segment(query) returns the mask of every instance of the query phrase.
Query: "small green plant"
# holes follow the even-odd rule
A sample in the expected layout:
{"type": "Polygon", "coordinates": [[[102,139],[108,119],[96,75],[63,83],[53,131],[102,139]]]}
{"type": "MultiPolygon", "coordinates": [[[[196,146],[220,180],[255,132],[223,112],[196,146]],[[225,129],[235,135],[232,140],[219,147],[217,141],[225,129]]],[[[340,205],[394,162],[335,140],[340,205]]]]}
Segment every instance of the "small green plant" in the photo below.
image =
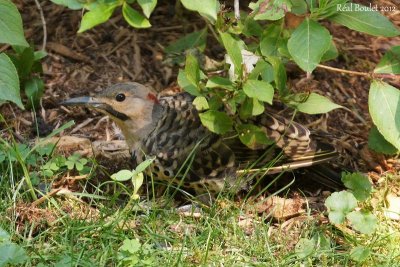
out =
{"type": "MultiPolygon", "coordinates": [[[[6,140],[0,137],[0,170],[4,170],[11,169],[14,176],[23,178],[26,183],[28,191],[33,199],[37,199],[34,186],[38,185],[44,178],[53,177],[55,175],[55,171],[65,171],[72,165],[71,160],[74,163],[71,169],[83,167],[78,172],[88,172],[88,168],[84,168],[87,162],[87,159],[80,159],[73,155],[70,159],[66,159],[63,156],[53,157],[53,152],[56,145],[49,143],[46,144],[43,140],[49,139],[74,124],[74,122],[70,121],[54,131],[48,136],[41,141],[38,141],[37,144],[32,147],[25,144],[17,143],[14,139],[6,140]]],[[[0,114],[0,119],[3,119],[0,114]]]]}
{"type": "Polygon", "coordinates": [[[148,159],[140,163],[133,171],[124,169],[110,176],[115,181],[122,182],[126,181],[131,180],[134,190],[131,197],[132,200],[136,200],[140,198],[138,192],[143,183],[144,178],[143,171],[155,160],[153,159],[148,159]]]}
{"type": "Polygon", "coordinates": [[[44,84],[38,75],[42,73],[42,66],[40,62],[47,54],[44,50],[40,51],[35,51],[26,41],[24,35],[21,16],[16,7],[10,0],[0,0],[0,12],[2,15],[0,19],[0,43],[11,45],[14,51],[13,53],[0,53],[0,105],[6,101],[10,101],[16,104],[21,108],[24,108],[21,98],[20,90],[23,90],[28,100],[27,99],[26,108],[36,108],[43,93],[44,88],[44,84]]]}
{"type": "Polygon", "coordinates": [[[9,234],[4,230],[0,227],[0,266],[4,266],[22,264],[23,264],[30,259],[29,258],[26,252],[22,247],[15,243],[11,241],[11,238],[9,234]]]}
{"type": "Polygon", "coordinates": [[[127,23],[133,27],[138,28],[145,28],[152,27],[148,19],[153,11],[157,4],[157,0],[113,0],[109,1],[105,0],[91,1],[63,0],[50,0],[55,3],[66,6],[72,9],[85,9],[89,10],[83,15],[78,33],[80,33],[92,28],[95,26],[105,22],[109,19],[117,8],[121,6],[123,16],[127,23]],[[131,6],[136,2],[142,10],[143,15],[131,6]]]}
{"type": "MultiPolygon", "coordinates": [[[[325,200],[325,204],[328,209],[330,222],[337,225],[348,225],[358,232],[362,234],[370,235],[374,233],[378,222],[377,218],[370,210],[365,201],[371,196],[372,187],[367,177],[359,173],[342,173],[342,180],[344,185],[349,189],[345,191],[335,192],[325,200]]],[[[360,245],[352,249],[350,253],[350,257],[357,262],[365,261],[371,255],[371,249],[368,247],[360,245]]]]}
{"type": "Polygon", "coordinates": [[[156,262],[154,255],[154,250],[150,244],[141,244],[138,239],[125,239],[118,252],[118,258],[119,262],[118,266],[153,266],[156,262]]]}

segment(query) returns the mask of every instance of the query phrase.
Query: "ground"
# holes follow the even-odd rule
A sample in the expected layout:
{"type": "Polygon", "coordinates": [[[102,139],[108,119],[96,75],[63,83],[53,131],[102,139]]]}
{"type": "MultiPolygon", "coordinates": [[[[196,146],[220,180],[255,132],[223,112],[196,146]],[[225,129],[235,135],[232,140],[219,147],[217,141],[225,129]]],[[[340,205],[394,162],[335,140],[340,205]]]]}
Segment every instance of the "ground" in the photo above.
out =
{"type": "MultiPolygon", "coordinates": [[[[98,167],[96,172],[82,175],[76,172],[65,172],[51,178],[51,193],[33,203],[27,203],[14,187],[1,193],[0,226],[13,235],[13,241],[21,245],[29,254],[32,266],[41,265],[114,266],[126,264],[117,258],[127,252],[136,264],[153,266],[159,263],[180,266],[206,265],[217,266],[313,266],[351,266],[357,264],[351,260],[349,250],[360,245],[370,248],[374,253],[364,266],[396,266],[400,256],[400,230],[398,222],[383,212],[387,206],[397,202],[399,180],[397,159],[385,157],[368,149],[367,142],[371,120],[368,114],[368,79],[317,68],[310,79],[296,68],[289,72],[289,87],[296,91],[317,91],[348,109],[338,109],[325,115],[311,116],[300,115],[295,119],[315,130],[321,130],[331,134],[341,155],[338,164],[368,174],[375,188],[373,195],[365,205],[373,207],[380,222],[376,234],[369,236],[358,234],[352,229],[330,224],[323,204],[330,191],[322,186],[309,185],[305,180],[283,190],[273,186],[260,196],[253,196],[246,202],[239,198],[220,196],[214,205],[198,210],[175,209],[184,202],[161,192],[155,197],[144,197],[138,206],[127,201],[133,189],[125,184],[114,185],[103,173],[113,173],[127,166],[126,157],[111,155],[113,161],[101,155],[91,164],[98,167]],[[304,256],[303,240],[315,240],[314,252],[304,256]],[[279,196],[270,197],[279,190],[279,196]]],[[[75,120],[75,125],[61,132],[63,139],[61,148],[57,153],[68,156],[77,150],[92,162],[91,142],[99,141],[108,142],[122,139],[121,133],[106,116],[84,109],[69,109],[60,106],[59,102],[70,97],[96,93],[114,82],[135,81],[154,87],[157,91],[175,89],[178,67],[167,63],[164,48],[179,37],[204,27],[203,19],[176,7],[173,1],[165,1],[157,7],[151,19],[152,27],[146,30],[136,30],[127,25],[120,14],[114,15],[110,21],[84,33],[77,33],[82,12],[69,10],[48,1],[41,4],[47,26],[47,56],[43,63],[46,90],[38,112],[23,111],[10,104],[1,105],[0,111],[18,143],[34,144],[38,135],[45,136],[70,120],[75,120]],[[38,128],[35,127],[35,115],[38,119],[38,128]]],[[[372,70],[387,49],[400,43],[400,38],[378,38],[351,31],[344,27],[326,24],[333,34],[341,56],[328,64],[337,68],[368,72],[372,70]]],[[[19,1],[14,1],[21,12],[28,40],[40,48],[43,38],[42,22],[34,1],[19,1]]],[[[209,57],[219,59],[223,58],[223,51],[209,35],[206,53],[209,57]]],[[[384,14],[400,28],[400,10],[384,14]]],[[[397,0],[373,1],[379,5],[398,6],[397,0]]],[[[0,136],[6,140],[12,140],[3,123],[0,136]]],[[[393,79],[391,83],[399,89],[400,79],[393,79]]],[[[0,176],[4,190],[7,177],[0,176]]],[[[10,179],[18,179],[7,169],[10,179]]],[[[10,49],[5,45],[0,51],[10,49]]]]}

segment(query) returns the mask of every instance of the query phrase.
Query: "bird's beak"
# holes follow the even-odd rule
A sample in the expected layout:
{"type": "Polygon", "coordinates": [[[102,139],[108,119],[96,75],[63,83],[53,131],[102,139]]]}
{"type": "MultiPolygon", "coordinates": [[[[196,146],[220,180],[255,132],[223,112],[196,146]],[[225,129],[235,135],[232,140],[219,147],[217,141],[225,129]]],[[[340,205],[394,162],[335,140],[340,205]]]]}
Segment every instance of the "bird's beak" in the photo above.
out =
{"type": "Polygon", "coordinates": [[[69,99],[62,102],[60,104],[64,106],[78,106],[78,105],[91,107],[101,109],[105,104],[93,97],[85,96],[81,97],[78,97],[69,99]]]}
{"type": "Polygon", "coordinates": [[[69,99],[60,103],[61,105],[66,106],[78,106],[76,105],[86,106],[90,108],[93,108],[104,113],[120,120],[125,121],[129,119],[127,115],[116,110],[110,105],[101,101],[101,98],[100,100],[94,97],[83,96],[85,97],[80,97],[69,99]]]}

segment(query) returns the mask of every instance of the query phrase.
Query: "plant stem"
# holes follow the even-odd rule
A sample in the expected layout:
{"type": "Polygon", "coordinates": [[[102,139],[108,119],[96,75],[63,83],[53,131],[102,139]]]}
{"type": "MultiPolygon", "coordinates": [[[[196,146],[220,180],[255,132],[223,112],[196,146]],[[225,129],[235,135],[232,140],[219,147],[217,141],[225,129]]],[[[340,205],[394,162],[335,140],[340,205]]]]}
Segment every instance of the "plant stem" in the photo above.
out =
{"type": "Polygon", "coordinates": [[[400,75],[393,74],[389,73],[382,73],[364,72],[354,71],[342,69],[337,68],[320,64],[318,64],[317,67],[325,69],[336,72],[348,74],[353,75],[366,77],[371,78],[389,78],[393,79],[396,78],[400,78],[400,75]]]}

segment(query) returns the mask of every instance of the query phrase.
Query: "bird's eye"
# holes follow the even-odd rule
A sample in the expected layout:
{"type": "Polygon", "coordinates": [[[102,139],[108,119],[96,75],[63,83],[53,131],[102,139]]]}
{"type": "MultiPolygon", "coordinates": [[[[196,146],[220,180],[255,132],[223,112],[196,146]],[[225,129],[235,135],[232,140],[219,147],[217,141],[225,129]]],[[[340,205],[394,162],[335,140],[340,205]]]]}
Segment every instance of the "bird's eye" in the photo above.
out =
{"type": "Polygon", "coordinates": [[[119,93],[121,94],[117,94],[115,98],[116,100],[116,101],[120,102],[124,101],[126,97],[125,94],[119,93]]]}

